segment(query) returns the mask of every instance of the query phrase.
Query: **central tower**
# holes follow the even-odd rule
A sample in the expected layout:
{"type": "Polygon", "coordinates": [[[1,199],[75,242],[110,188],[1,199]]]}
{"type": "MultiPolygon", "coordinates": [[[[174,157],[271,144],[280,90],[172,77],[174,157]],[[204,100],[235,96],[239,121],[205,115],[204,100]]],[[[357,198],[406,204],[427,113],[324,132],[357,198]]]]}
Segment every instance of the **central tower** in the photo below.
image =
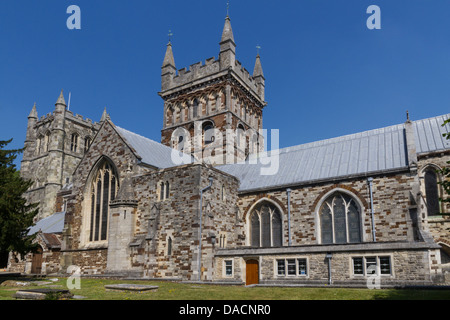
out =
{"type": "Polygon", "coordinates": [[[207,59],[204,64],[200,62],[190,65],[189,69],[183,68],[177,72],[171,42],[168,43],[162,67],[161,81],[162,85],[160,95],[164,101],[164,116],[161,143],[192,155],[197,159],[214,164],[228,163],[231,158],[236,162],[244,160],[250,155],[258,153],[264,149],[261,131],[262,129],[263,109],[267,104],[264,97],[265,87],[265,80],[259,54],[257,54],[253,74],[249,73],[236,58],[236,46],[229,16],[227,14],[220,43],[220,51],[218,59],[212,58],[207,59]]]}

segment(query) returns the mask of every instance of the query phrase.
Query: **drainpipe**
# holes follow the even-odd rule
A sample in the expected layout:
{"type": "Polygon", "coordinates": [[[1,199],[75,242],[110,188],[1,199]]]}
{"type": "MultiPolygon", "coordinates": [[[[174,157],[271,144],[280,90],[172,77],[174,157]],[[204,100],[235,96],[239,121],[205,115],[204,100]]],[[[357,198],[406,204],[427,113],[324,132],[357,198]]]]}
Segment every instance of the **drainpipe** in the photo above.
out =
{"type": "Polygon", "coordinates": [[[202,209],[203,193],[212,187],[213,179],[211,176],[209,179],[210,183],[207,187],[201,190],[200,194],[200,198],[199,217],[199,240],[198,259],[198,281],[201,281],[201,259],[202,239],[202,209]]]}
{"type": "Polygon", "coordinates": [[[291,246],[291,234],[290,217],[291,219],[290,210],[290,197],[291,189],[288,188],[286,191],[287,195],[288,211],[288,246],[291,246]]]}
{"type": "Polygon", "coordinates": [[[326,258],[328,261],[328,284],[331,285],[332,283],[331,265],[332,254],[333,253],[328,253],[326,254],[326,258]]]}
{"type": "Polygon", "coordinates": [[[370,194],[371,212],[372,228],[373,242],[376,242],[375,228],[374,221],[374,214],[373,197],[373,189],[372,191],[373,183],[373,178],[369,177],[367,181],[368,181],[370,194]]]}

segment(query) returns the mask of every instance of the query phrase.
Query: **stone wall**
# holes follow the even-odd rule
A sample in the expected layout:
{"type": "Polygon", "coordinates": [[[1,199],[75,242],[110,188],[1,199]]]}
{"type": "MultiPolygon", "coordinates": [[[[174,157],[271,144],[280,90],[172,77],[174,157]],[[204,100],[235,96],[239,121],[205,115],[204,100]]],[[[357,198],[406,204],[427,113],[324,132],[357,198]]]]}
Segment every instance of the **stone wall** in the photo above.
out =
{"type": "Polygon", "coordinates": [[[140,168],[137,164],[138,160],[131,149],[125,144],[120,136],[116,131],[112,123],[106,121],[102,128],[96,136],[90,148],[76,170],[73,177],[73,183],[72,194],[69,198],[65,224],[66,230],[63,236],[64,241],[62,251],[64,256],[63,263],[67,269],[67,264],[78,265],[90,273],[100,273],[104,272],[106,267],[107,247],[107,241],[90,242],[88,241],[90,209],[86,200],[91,197],[86,197],[86,192],[89,192],[90,186],[91,172],[95,172],[96,165],[102,160],[106,159],[113,164],[117,172],[120,186],[127,168],[131,165],[136,172],[150,170],[146,168],[140,168]]]}
{"type": "Polygon", "coordinates": [[[211,279],[214,271],[213,260],[214,248],[219,245],[219,239],[225,239],[223,246],[242,243],[238,237],[236,216],[237,182],[235,178],[199,164],[166,169],[136,177],[134,182],[138,204],[136,216],[136,244],[132,251],[133,266],[141,266],[145,277],[155,277],[189,279],[198,280],[198,260],[200,223],[199,218],[200,190],[209,186],[209,177],[214,178],[211,188],[204,192],[202,204],[202,279],[211,279]],[[169,183],[170,189],[169,198],[160,199],[159,192],[161,182],[169,183]],[[171,253],[168,247],[171,241],[171,253]]]}
{"type": "Polygon", "coordinates": [[[266,249],[258,249],[246,248],[242,250],[220,250],[216,256],[216,270],[215,281],[232,280],[246,282],[246,260],[259,260],[259,283],[272,284],[329,284],[330,276],[327,254],[332,254],[331,263],[331,280],[332,284],[350,285],[354,284],[365,285],[374,277],[367,272],[366,260],[363,260],[364,270],[362,275],[355,274],[353,267],[353,258],[376,258],[377,264],[377,274],[381,274],[379,258],[389,258],[390,264],[390,271],[380,276],[381,285],[386,284],[430,284],[436,281],[437,269],[437,262],[434,260],[436,247],[423,244],[411,245],[391,243],[375,244],[368,244],[329,246],[312,246],[266,249]],[[296,264],[295,274],[287,274],[287,260],[297,260],[299,259],[306,261],[306,271],[303,275],[296,264]],[[225,276],[224,267],[227,260],[233,260],[233,276],[225,276]],[[283,275],[278,274],[277,260],[284,260],[286,271],[283,275]]]}
{"type": "MultiPolygon", "coordinates": [[[[419,208],[420,210],[422,222],[426,230],[429,231],[434,240],[444,246],[448,253],[450,253],[450,202],[445,203],[441,203],[441,213],[448,213],[448,215],[436,216],[428,216],[426,204],[426,195],[424,183],[424,175],[423,171],[428,167],[432,167],[434,169],[440,169],[448,166],[447,162],[450,161],[450,153],[446,152],[438,153],[419,156],[418,169],[419,178],[421,183],[419,208]]],[[[439,196],[445,199],[449,197],[440,185],[439,187],[439,196]]],[[[439,179],[443,178],[439,175],[439,179]]]]}
{"type": "MultiPolygon", "coordinates": [[[[328,183],[295,187],[291,187],[290,201],[291,205],[291,235],[292,245],[302,245],[317,244],[321,241],[318,232],[318,217],[317,213],[321,202],[333,191],[340,191],[351,195],[359,204],[361,209],[363,241],[373,241],[372,229],[369,186],[366,179],[349,179],[337,183],[328,183]]],[[[373,198],[376,241],[413,241],[412,223],[409,211],[410,207],[410,193],[414,179],[413,175],[407,172],[397,174],[374,176],[373,185],[373,198]]],[[[288,222],[287,196],[286,189],[262,192],[255,194],[241,194],[239,200],[239,207],[243,215],[243,220],[247,223],[252,207],[259,201],[266,199],[276,204],[282,210],[283,232],[283,246],[288,244],[288,222]]]]}

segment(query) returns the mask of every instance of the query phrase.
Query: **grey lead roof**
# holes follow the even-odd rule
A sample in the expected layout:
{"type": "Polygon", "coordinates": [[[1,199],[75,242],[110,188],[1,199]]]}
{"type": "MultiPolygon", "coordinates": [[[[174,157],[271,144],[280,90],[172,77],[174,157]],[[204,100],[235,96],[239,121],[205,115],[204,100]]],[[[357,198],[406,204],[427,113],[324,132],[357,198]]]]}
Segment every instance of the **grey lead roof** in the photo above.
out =
{"type": "MultiPolygon", "coordinates": [[[[260,157],[255,165],[248,162],[243,163],[224,165],[216,168],[240,179],[240,191],[246,191],[329,180],[354,176],[366,176],[380,172],[385,172],[404,169],[408,168],[408,164],[405,134],[405,124],[391,126],[339,137],[286,148],[279,150],[278,171],[272,175],[261,175],[261,169],[269,167],[270,154],[260,157]]],[[[417,154],[450,149],[450,142],[441,135],[450,131],[450,125],[442,126],[444,120],[449,118],[450,114],[432,118],[414,121],[413,126],[415,132],[416,150],[417,154]]]]}
{"type": "Polygon", "coordinates": [[[450,117],[450,114],[439,116],[432,118],[415,121],[413,123],[415,131],[415,136],[416,150],[418,154],[430,152],[434,152],[442,150],[450,149],[450,140],[446,140],[443,136],[444,133],[448,133],[450,130],[450,126],[448,125],[442,127],[443,122],[450,117]]]}
{"type": "Polygon", "coordinates": [[[42,231],[42,233],[62,233],[64,226],[65,212],[60,212],[58,213],[54,213],[54,214],[39,221],[33,226],[29,229],[28,234],[28,235],[32,235],[40,231],[42,231]]]}
{"type": "Polygon", "coordinates": [[[175,150],[160,143],[147,138],[119,127],[115,126],[120,135],[124,138],[127,143],[134,149],[139,157],[141,157],[141,161],[146,164],[159,168],[166,168],[173,167],[179,165],[173,161],[172,156],[173,153],[180,156],[183,160],[183,163],[191,163],[192,159],[189,155],[183,154],[175,150]]]}

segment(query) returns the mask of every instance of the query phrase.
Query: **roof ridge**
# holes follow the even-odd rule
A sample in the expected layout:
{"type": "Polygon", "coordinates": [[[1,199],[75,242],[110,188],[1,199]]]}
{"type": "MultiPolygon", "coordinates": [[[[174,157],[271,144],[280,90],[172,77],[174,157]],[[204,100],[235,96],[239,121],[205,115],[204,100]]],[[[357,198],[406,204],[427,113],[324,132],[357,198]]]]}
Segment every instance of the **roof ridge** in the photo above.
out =
{"type": "Polygon", "coordinates": [[[127,131],[127,132],[135,135],[139,137],[150,141],[158,144],[165,147],[171,149],[171,150],[173,149],[159,142],[149,138],[142,135],[126,129],[119,126],[115,125],[117,129],[127,131]]]}

